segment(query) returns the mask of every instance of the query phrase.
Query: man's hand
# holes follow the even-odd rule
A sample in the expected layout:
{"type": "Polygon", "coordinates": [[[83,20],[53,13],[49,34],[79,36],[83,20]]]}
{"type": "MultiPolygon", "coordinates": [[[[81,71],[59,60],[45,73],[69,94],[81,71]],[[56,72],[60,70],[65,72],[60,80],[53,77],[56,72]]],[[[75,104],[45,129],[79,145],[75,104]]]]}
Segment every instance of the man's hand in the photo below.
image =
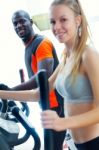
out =
{"type": "Polygon", "coordinates": [[[10,90],[10,88],[6,85],[2,83],[0,85],[0,90],[10,90]]]}

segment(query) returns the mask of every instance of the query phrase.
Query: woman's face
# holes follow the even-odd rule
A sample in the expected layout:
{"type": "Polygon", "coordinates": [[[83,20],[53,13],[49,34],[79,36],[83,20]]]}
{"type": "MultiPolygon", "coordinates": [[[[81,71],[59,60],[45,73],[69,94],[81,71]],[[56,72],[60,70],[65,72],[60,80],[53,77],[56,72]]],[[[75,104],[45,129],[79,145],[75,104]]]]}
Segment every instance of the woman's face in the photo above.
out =
{"type": "Polygon", "coordinates": [[[77,33],[77,28],[78,20],[73,11],[68,7],[62,4],[60,5],[55,5],[51,6],[50,15],[50,22],[52,31],[55,36],[59,41],[59,42],[67,44],[73,44],[73,42],[77,33]]]}

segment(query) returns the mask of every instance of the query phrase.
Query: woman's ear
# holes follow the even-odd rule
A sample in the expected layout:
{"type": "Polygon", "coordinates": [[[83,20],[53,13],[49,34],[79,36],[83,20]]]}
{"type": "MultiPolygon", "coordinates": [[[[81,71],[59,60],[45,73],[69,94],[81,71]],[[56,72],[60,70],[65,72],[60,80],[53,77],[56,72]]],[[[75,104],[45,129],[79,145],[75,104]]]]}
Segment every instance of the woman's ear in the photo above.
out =
{"type": "Polygon", "coordinates": [[[76,23],[77,27],[80,27],[81,23],[82,20],[81,15],[77,15],[79,16],[76,16],[76,23]]]}

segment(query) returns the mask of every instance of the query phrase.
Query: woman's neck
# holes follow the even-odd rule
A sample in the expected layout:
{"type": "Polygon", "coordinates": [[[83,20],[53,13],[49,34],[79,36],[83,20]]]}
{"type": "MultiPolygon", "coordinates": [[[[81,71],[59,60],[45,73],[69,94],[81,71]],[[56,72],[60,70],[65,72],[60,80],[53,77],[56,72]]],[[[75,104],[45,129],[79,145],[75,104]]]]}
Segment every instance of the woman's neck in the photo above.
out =
{"type": "Polygon", "coordinates": [[[65,45],[66,53],[67,57],[70,57],[73,51],[72,47],[67,47],[69,46],[65,45]]]}

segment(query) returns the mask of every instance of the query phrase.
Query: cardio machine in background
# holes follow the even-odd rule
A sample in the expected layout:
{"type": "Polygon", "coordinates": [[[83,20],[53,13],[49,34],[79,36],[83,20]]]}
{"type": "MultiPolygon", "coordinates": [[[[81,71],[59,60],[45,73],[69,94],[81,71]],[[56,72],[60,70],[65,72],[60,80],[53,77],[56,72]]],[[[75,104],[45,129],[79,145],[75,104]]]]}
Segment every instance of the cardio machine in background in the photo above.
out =
{"type": "MultiPolygon", "coordinates": [[[[28,120],[28,117],[30,113],[29,107],[28,107],[27,103],[23,102],[20,102],[21,106],[21,109],[14,101],[8,100],[3,100],[3,98],[0,102],[0,150],[13,150],[15,146],[17,146],[26,142],[29,138],[31,136],[33,137],[33,141],[34,145],[33,146],[33,150],[40,150],[41,144],[39,136],[35,130],[35,129],[28,120]],[[23,136],[19,138],[19,123],[24,127],[26,132],[25,132],[23,136]]],[[[21,81],[22,82],[24,82],[24,76],[22,68],[21,70],[19,70],[21,81]]]]}

